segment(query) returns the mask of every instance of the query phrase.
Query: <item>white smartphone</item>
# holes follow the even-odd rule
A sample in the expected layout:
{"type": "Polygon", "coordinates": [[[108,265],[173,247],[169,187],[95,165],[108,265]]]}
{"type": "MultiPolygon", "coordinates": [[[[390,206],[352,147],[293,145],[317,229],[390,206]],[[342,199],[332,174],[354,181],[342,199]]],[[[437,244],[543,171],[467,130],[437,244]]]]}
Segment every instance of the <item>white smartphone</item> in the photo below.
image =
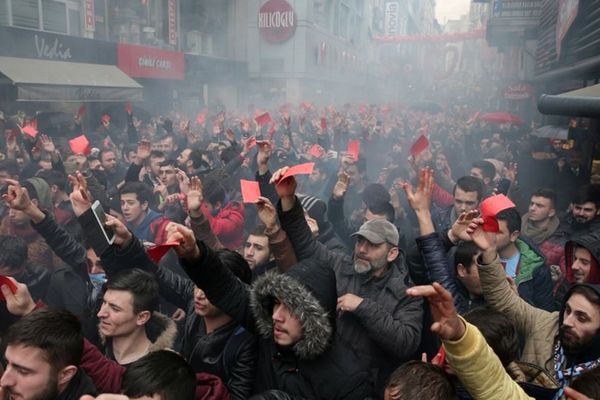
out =
{"type": "Polygon", "coordinates": [[[97,200],[92,204],[91,209],[106,240],[109,245],[113,244],[115,237],[114,231],[110,228],[106,226],[106,221],[107,219],[103,209],[99,201],[97,200]]]}

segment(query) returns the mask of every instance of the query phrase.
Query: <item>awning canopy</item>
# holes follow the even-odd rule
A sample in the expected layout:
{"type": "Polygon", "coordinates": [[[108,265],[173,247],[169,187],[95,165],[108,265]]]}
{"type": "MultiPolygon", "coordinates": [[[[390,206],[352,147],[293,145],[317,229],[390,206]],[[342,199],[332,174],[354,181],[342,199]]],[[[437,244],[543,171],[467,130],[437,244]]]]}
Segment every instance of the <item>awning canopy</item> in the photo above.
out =
{"type": "Polygon", "coordinates": [[[143,101],[142,91],[143,87],[115,66],[108,65],[77,63],[6,57],[0,57],[0,72],[8,78],[17,88],[17,101],[24,101],[94,102],[129,101],[143,101]]]}
{"type": "Polygon", "coordinates": [[[590,86],[556,95],[542,95],[538,101],[538,109],[542,114],[561,115],[579,117],[600,118],[600,84],[590,86]]]}

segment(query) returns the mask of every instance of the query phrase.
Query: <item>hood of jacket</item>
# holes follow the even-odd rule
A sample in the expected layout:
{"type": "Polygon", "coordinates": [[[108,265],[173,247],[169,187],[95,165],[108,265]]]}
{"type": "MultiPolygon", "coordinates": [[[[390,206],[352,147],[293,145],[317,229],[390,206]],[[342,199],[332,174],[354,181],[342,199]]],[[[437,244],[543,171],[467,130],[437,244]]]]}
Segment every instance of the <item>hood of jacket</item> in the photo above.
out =
{"type": "Polygon", "coordinates": [[[588,277],[588,282],[594,284],[600,284],[600,231],[596,231],[575,236],[565,244],[565,259],[567,278],[568,282],[573,282],[573,273],[572,269],[574,248],[576,246],[581,246],[587,249],[591,254],[593,258],[590,273],[588,277]]]}
{"type": "Polygon", "coordinates": [[[530,280],[533,278],[533,274],[536,269],[544,265],[545,259],[541,252],[532,244],[520,237],[515,243],[520,253],[519,266],[519,272],[515,282],[517,285],[530,280]]]}
{"type": "Polygon", "coordinates": [[[252,286],[251,299],[251,308],[257,324],[257,329],[261,336],[268,338],[273,338],[273,326],[272,315],[274,299],[277,299],[286,305],[294,315],[298,317],[302,325],[303,335],[301,339],[293,345],[293,352],[301,359],[313,359],[324,353],[330,346],[335,330],[335,325],[337,298],[335,275],[331,268],[318,265],[316,261],[308,259],[295,265],[283,274],[269,272],[257,279],[252,286]]]}
{"type": "MultiPolygon", "coordinates": [[[[149,348],[149,351],[153,351],[169,349],[173,349],[177,335],[177,326],[175,322],[162,313],[157,312],[153,312],[152,316],[145,326],[146,335],[152,344],[149,348]]],[[[100,330],[98,330],[102,342],[108,344],[110,343],[110,338],[104,336],[100,330]]]]}
{"type": "Polygon", "coordinates": [[[147,215],[142,221],[139,226],[135,227],[128,223],[127,227],[132,230],[133,234],[138,238],[145,241],[149,240],[151,236],[151,224],[156,220],[164,216],[154,210],[148,209],[147,215]]]}
{"type": "Polygon", "coordinates": [[[39,208],[44,210],[53,211],[54,207],[53,208],[52,200],[50,192],[50,188],[48,184],[44,179],[38,177],[34,177],[28,179],[25,181],[33,186],[36,192],[38,198],[39,208]]]}

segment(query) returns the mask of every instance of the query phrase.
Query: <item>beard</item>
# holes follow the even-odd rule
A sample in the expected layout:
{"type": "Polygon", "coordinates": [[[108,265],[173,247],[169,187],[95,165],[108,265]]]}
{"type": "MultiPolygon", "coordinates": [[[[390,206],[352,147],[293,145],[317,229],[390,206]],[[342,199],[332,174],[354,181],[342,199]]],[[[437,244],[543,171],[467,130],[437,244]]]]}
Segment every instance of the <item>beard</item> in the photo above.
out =
{"type": "Polygon", "coordinates": [[[571,353],[576,352],[582,349],[588,343],[583,343],[581,339],[573,332],[571,328],[568,328],[564,326],[560,326],[560,336],[561,343],[567,352],[571,353]]]}
{"type": "Polygon", "coordinates": [[[356,273],[361,274],[365,274],[370,272],[374,272],[380,270],[385,267],[388,263],[386,258],[382,258],[381,260],[368,260],[354,256],[354,269],[356,273]]]}
{"type": "MultiPolygon", "coordinates": [[[[56,376],[52,372],[52,376],[45,387],[38,392],[29,397],[28,400],[52,400],[56,399],[59,395],[58,386],[58,381],[56,376]]],[[[11,395],[11,391],[12,390],[8,389],[8,394],[11,395]]]]}

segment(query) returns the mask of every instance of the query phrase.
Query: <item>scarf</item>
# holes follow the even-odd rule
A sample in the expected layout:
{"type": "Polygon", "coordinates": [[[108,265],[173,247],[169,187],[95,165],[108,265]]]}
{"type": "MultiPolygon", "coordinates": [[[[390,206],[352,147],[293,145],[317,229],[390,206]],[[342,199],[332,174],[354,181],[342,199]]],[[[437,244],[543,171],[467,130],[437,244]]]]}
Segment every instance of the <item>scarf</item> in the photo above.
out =
{"type": "Polygon", "coordinates": [[[532,240],[534,244],[539,245],[551,236],[558,228],[560,222],[558,217],[555,215],[551,217],[549,222],[546,228],[537,228],[528,220],[528,213],[524,215],[522,224],[521,231],[524,235],[532,240]]]}
{"type": "Polygon", "coordinates": [[[564,349],[561,345],[558,339],[554,350],[555,354],[554,359],[554,368],[560,388],[553,400],[560,400],[564,394],[564,387],[568,386],[572,381],[575,378],[588,371],[600,366],[600,359],[590,361],[574,365],[567,369],[562,368],[566,366],[566,357],[564,349]]]}

